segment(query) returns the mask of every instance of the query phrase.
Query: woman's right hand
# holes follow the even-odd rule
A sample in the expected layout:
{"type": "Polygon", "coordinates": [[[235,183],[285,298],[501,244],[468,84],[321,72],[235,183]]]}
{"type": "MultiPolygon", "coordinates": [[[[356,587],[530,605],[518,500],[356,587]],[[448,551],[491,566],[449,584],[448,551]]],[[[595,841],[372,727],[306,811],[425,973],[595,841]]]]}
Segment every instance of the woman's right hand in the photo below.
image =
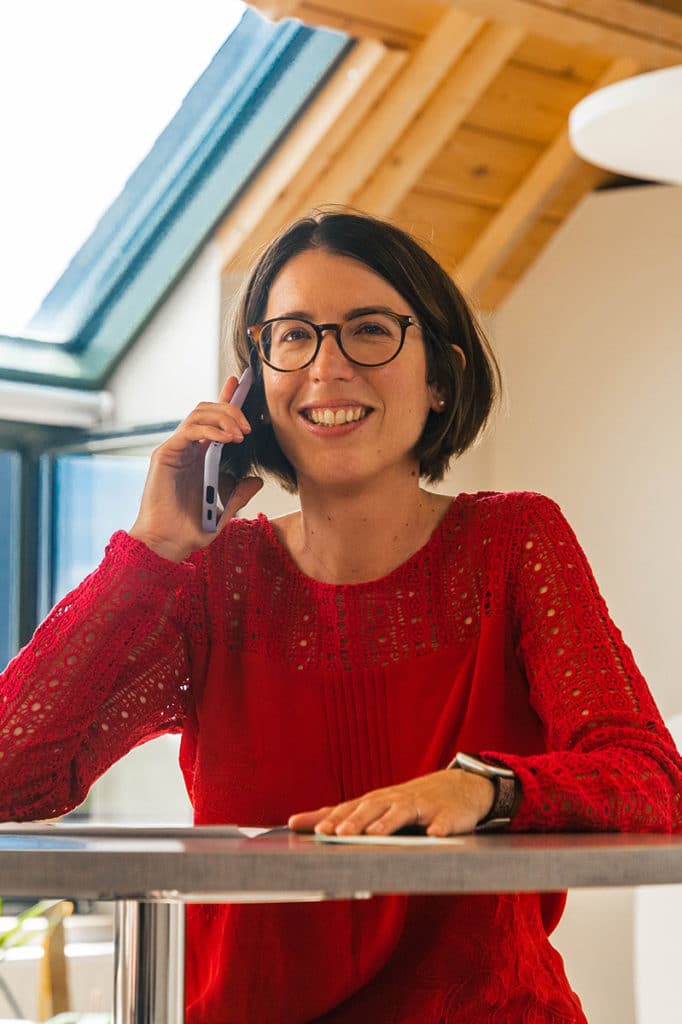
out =
{"type": "MultiPolygon", "coordinates": [[[[216,403],[200,403],[169,438],[153,452],[137,518],[129,533],[131,537],[142,541],[159,555],[179,563],[193,552],[208,546],[227,523],[262,488],[262,479],[248,476],[237,483],[229,497],[215,534],[202,530],[202,501],[204,456],[210,441],[240,443],[251,428],[242,410],[229,404],[237,385],[237,377],[229,377],[225,383],[216,403]]],[[[231,487],[231,480],[222,478],[220,489],[231,487]]]]}

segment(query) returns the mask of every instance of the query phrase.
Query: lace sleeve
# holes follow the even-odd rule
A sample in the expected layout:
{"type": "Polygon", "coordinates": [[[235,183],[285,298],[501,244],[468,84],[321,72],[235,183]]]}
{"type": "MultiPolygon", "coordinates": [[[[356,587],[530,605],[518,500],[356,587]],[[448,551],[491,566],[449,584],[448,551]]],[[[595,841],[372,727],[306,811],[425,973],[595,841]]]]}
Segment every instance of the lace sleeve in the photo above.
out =
{"type": "Polygon", "coordinates": [[[100,566],[54,608],[30,641],[0,676],[0,820],[15,820],[57,817],[81,803],[97,776],[134,746],[161,733],[179,728],[185,715],[189,681],[185,626],[190,612],[190,586],[196,567],[188,562],[177,565],[158,556],[123,532],[114,534],[100,566]]]}
{"type": "Polygon", "coordinates": [[[521,807],[510,827],[519,831],[563,830],[682,831],[682,765],[677,751],[630,650],[611,619],[582,549],[556,503],[534,494],[529,496],[519,533],[515,531],[516,571],[511,585],[512,607],[516,630],[516,652],[528,680],[531,702],[544,724],[548,753],[526,757],[491,752],[517,771],[524,791],[521,807]]]}

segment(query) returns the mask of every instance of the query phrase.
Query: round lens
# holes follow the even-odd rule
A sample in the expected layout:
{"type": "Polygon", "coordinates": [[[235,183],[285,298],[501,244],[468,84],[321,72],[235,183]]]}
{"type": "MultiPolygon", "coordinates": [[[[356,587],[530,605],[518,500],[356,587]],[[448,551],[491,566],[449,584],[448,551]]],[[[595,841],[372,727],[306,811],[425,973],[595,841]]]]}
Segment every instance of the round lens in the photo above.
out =
{"type": "Polygon", "coordinates": [[[341,342],[343,350],[349,358],[358,363],[370,366],[390,361],[400,348],[403,334],[401,324],[395,317],[387,313],[374,312],[356,317],[344,324],[341,334],[341,342]]]}
{"type": "Polygon", "coordinates": [[[312,325],[304,321],[293,319],[276,319],[266,323],[261,331],[260,342],[262,353],[266,361],[274,367],[284,371],[292,370],[302,367],[312,358],[317,342],[317,335],[312,325]]]}

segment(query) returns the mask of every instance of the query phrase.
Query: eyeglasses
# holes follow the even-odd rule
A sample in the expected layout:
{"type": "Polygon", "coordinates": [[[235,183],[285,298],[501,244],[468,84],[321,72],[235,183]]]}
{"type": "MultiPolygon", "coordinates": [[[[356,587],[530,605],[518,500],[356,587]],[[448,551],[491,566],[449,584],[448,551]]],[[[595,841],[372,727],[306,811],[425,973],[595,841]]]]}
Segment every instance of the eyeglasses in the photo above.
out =
{"type": "Polygon", "coordinates": [[[248,337],[257,348],[260,358],[270,367],[281,372],[292,372],[310,365],[315,359],[321,346],[324,332],[332,331],[342,353],[352,363],[363,366],[381,366],[395,359],[403,347],[408,326],[419,326],[414,317],[381,310],[368,310],[342,323],[329,323],[317,324],[300,318],[273,318],[247,328],[248,337]]]}

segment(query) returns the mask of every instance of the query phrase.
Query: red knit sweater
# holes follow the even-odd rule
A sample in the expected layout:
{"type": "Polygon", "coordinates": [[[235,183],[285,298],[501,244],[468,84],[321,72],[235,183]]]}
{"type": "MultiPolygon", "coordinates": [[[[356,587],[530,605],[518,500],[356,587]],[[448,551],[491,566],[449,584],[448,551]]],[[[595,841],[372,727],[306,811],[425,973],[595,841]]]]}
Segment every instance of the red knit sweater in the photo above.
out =
{"type": "MultiPolygon", "coordinates": [[[[181,762],[198,823],[279,824],[293,812],[331,803],[444,767],[458,749],[494,754],[518,772],[524,796],[513,830],[681,830],[680,760],[630,652],[613,624],[574,534],[553,502],[530,492],[458,496],[425,547],[381,581],[341,586],[314,582],[296,569],[265,518],[235,521],[210,547],[180,565],[163,560],[124,533],[115,534],[100,567],[58,605],[2,676],[1,759],[0,815],[7,820],[53,817],[80,803],[94,779],[132,746],[165,730],[183,730],[181,762]]],[[[190,1024],[333,1024],[521,1021],[585,1021],[547,934],[562,912],[560,895],[377,896],[368,902],[188,908],[187,992],[190,1024]]]]}

